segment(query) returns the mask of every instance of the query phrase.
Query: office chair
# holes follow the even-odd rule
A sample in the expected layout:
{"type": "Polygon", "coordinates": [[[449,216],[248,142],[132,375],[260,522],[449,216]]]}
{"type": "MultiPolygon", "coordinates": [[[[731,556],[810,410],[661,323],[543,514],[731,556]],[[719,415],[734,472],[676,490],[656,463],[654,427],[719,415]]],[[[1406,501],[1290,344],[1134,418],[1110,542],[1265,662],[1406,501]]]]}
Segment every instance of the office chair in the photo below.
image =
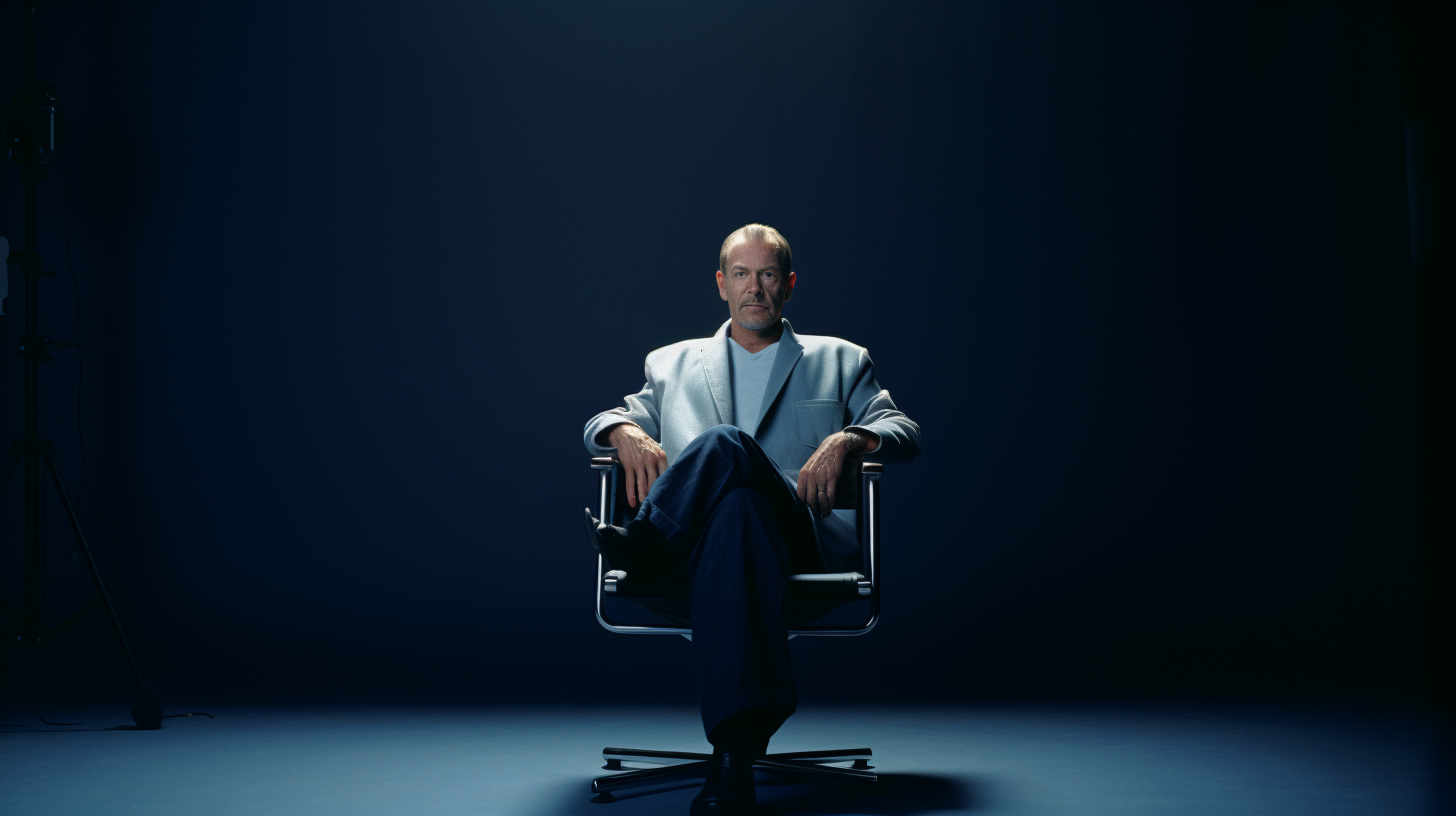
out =
{"type": "MultiPolygon", "coordinates": [[[[884,466],[874,462],[854,462],[841,480],[835,509],[858,509],[856,526],[862,550],[861,566],[867,572],[799,574],[790,576],[787,589],[791,624],[788,636],[856,636],[868,633],[878,622],[880,608],[878,483],[884,466]],[[857,625],[845,626],[812,622],[842,604],[868,600],[867,616],[857,625]]],[[[687,612],[686,586],[663,593],[660,583],[649,596],[646,587],[634,587],[627,572],[608,569],[604,558],[599,555],[596,584],[596,618],[610,632],[631,635],[680,635],[691,640],[692,631],[687,612]],[[627,599],[679,625],[623,624],[611,621],[605,604],[608,597],[627,599]]],[[[593,803],[615,802],[614,792],[672,786],[695,777],[705,778],[711,754],[607,747],[603,749],[604,769],[617,772],[592,780],[593,803]],[[659,766],[640,769],[624,769],[622,762],[659,766]]],[[[876,781],[870,748],[772,753],[754,761],[753,768],[800,782],[873,786],[876,781]],[[850,763],[849,767],[835,767],[839,763],[850,763]]],[[[598,518],[622,524],[626,503],[621,468],[613,458],[595,457],[590,466],[598,473],[598,518]]]]}

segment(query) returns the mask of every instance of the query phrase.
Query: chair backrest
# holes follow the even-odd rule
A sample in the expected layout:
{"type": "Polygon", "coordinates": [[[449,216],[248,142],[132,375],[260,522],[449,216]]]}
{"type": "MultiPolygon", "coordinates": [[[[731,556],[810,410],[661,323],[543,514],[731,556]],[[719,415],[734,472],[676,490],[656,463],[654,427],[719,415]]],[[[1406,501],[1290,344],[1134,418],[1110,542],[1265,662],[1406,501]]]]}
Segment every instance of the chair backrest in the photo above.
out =
{"type": "MultiPolygon", "coordinates": [[[[791,629],[788,636],[856,636],[868,633],[878,623],[880,608],[879,521],[879,482],[883,472],[883,464],[869,461],[856,461],[855,472],[847,474],[859,488],[851,494],[857,499],[856,528],[861,545],[863,573],[817,573],[790,576],[791,589],[820,599],[825,602],[868,600],[868,613],[861,624],[851,626],[808,624],[791,629]]],[[[606,607],[607,596],[631,597],[618,594],[627,580],[626,573],[608,568],[604,558],[599,555],[595,590],[597,619],[604,628],[618,634],[657,634],[691,636],[691,627],[616,623],[609,618],[606,607]]],[[[594,457],[590,464],[598,477],[598,517],[621,525],[626,509],[625,494],[620,477],[621,467],[612,457],[594,457]]]]}

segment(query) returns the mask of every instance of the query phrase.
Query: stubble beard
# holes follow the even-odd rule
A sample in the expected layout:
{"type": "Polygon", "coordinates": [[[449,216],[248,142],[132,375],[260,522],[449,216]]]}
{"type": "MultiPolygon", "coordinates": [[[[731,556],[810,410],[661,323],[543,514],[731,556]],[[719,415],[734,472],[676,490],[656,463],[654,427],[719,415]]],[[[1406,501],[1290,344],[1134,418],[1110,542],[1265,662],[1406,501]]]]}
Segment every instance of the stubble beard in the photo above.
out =
{"type": "Polygon", "coordinates": [[[740,326],[749,331],[759,332],[765,329],[772,325],[776,320],[768,309],[764,309],[762,314],[756,319],[749,317],[745,309],[740,309],[737,321],[740,326]]]}

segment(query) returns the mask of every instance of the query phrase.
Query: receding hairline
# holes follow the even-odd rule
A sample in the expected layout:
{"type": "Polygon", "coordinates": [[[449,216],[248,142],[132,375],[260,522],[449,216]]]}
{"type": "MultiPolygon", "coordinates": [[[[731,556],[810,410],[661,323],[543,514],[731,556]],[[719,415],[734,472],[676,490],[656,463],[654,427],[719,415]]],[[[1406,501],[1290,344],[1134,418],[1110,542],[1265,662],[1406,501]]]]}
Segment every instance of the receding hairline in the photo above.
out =
{"type": "MultiPolygon", "coordinates": [[[[723,271],[728,271],[727,257],[733,250],[742,245],[755,244],[762,244],[768,246],[775,251],[777,256],[777,246],[771,242],[750,238],[740,238],[731,243],[727,252],[723,253],[724,257],[720,262],[720,266],[724,267],[723,271]]],[[[749,264],[741,260],[732,263],[732,268],[751,268],[749,264]]],[[[776,256],[771,266],[778,267],[777,257],[776,256]]]]}
{"type": "Polygon", "coordinates": [[[719,271],[727,271],[729,251],[739,242],[757,241],[770,245],[774,249],[779,268],[780,274],[786,277],[791,273],[792,255],[789,244],[782,234],[776,228],[760,223],[750,223],[731,232],[720,247],[719,271]]]}

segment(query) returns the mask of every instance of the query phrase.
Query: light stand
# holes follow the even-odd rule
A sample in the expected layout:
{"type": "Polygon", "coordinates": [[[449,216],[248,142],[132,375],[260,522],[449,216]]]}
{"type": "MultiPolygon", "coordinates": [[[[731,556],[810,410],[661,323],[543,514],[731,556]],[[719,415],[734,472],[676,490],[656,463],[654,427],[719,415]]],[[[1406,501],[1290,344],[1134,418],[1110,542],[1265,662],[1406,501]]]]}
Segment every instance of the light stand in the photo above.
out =
{"type": "Polygon", "coordinates": [[[145,683],[102,582],[55,461],[52,443],[39,436],[39,376],[41,364],[50,361],[49,345],[67,345],[48,340],[39,333],[38,288],[44,274],[38,249],[37,196],[39,183],[47,177],[48,161],[63,138],[64,120],[51,83],[36,81],[35,60],[34,7],[26,6],[25,90],[15,93],[6,119],[5,144],[11,160],[21,166],[25,209],[25,248],[11,253],[8,260],[25,273],[24,334],[20,345],[24,360],[24,436],[13,443],[0,487],[2,496],[19,461],[23,461],[24,517],[24,599],[19,621],[18,644],[35,647],[68,630],[79,619],[99,606],[104,608],[125,655],[140,697],[131,712],[138,729],[159,729],[163,708],[155,692],[145,683]],[[41,575],[41,526],[42,464],[59,497],[79,550],[95,583],[97,598],[49,630],[43,619],[41,575]]]}

